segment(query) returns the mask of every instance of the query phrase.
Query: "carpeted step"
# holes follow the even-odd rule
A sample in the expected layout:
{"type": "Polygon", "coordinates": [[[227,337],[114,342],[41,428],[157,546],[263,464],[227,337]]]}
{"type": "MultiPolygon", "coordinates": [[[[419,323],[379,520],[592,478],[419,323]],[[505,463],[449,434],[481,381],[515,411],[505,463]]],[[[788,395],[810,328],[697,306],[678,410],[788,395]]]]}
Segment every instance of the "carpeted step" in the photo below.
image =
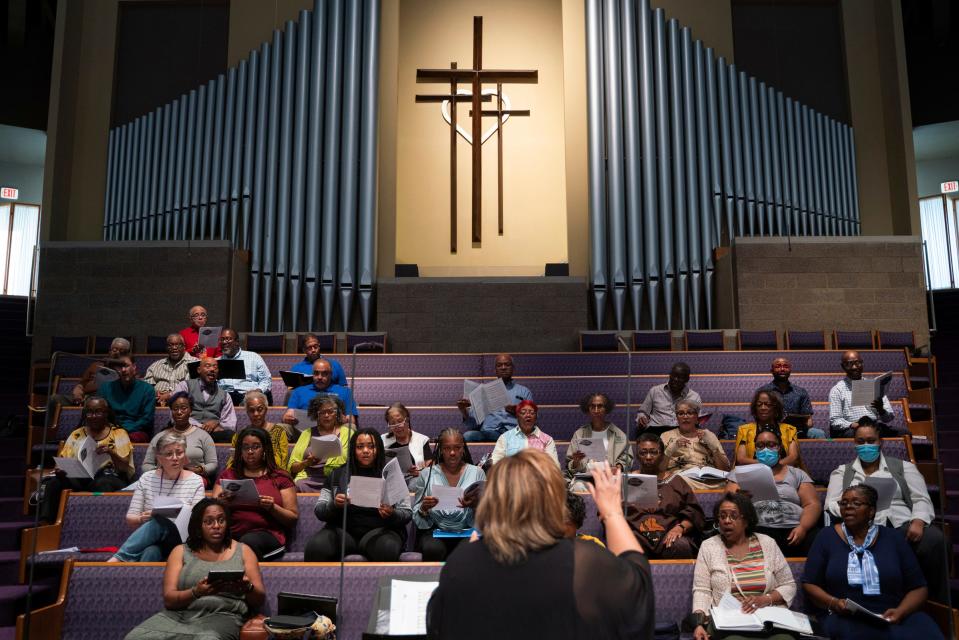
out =
{"type": "MultiPolygon", "coordinates": [[[[20,532],[23,528],[33,526],[33,520],[16,520],[14,521],[0,522],[0,551],[5,550],[14,550],[19,549],[20,543],[20,532]]],[[[0,626],[4,623],[0,620],[0,626]]]]}
{"type": "Polygon", "coordinates": [[[946,498],[947,502],[946,509],[946,514],[950,515],[955,514],[959,515],[959,491],[946,491],[946,498]]]}
{"type": "Polygon", "coordinates": [[[22,495],[14,497],[4,497],[0,498],[0,522],[18,520],[22,520],[25,514],[22,513],[23,499],[22,495]]]}
{"type": "Polygon", "coordinates": [[[0,584],[14,584],[18,582],[19,576],[19,569],[20,551],[0,551],[0,584]]]}
{"type": "Polygon", "coordinates": [[[0,628],[0,640],[15,640],[16,636],[16,626],[5,626],[0,628]]]}
{"type": "MultiPolygon", "coordinates": [[[[15,626],[17,616],[25,612],[28,589],[27,585],[0,585],[0,626],[15,626]]],[[[34,584],[31,608],[35,610],[40,607],[50,604],[54,601],[57,594],[57,589],[54,580],[48,579],[34,584]]]]}
{"type": "Polygon", "coordinates": [[[938,436],[940,450],[945,449],[952,449],[959,452],[959,431],[951,431],[939,429],[938,436]]]}
{"type": "Polygon", "coordinates": [[[23,473],[19,475],[0,475],[0,497],[10,497],[23,496],[25,477],[23,473]]]}
{"type": "Polygon", "coordinates": [[[947,495],[951,495],[952,490],[959,492],[959,468],[954,467],[950,468],[946,467],[943,471],[944,478],[947,491],[947,495]]]}

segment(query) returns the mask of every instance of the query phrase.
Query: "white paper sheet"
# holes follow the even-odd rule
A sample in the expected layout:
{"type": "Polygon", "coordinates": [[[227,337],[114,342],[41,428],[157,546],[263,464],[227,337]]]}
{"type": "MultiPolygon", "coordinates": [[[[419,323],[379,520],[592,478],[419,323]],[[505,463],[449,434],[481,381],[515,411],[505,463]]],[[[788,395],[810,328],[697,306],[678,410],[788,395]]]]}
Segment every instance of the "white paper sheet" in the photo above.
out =
{"type": "Polygon", "coordinates": [[[387,458],[395,459],[403,473],[407,473],[415,464],[415,462],[408,446],[403,446],[399,447],[385,449],[387,458]]]}
{"type": "Polygon", "coordinates": [[[94,477],[101,466],[109,460],[109,454],[105,453],[99,454],[96,450],[99,445],[95,438],[87,436],[81,443],[78,452],[77,457],[90,477],[94,477]]]}
{"type": "Polygon", "coordinates": [[[624,477],[625,492],[625,501],[640,508],[649,508],[656,507],[659,501],[658,486],[658,480],[655,475],[639,474],[629,474],[624,477]]]}
{"type": "Polygon", "coordinates": [[[727,477],[728,473],[713,467],[705,466],[701,467],[691,468],[681,472],[679,475],[696,479],[724,479],[727,477]]]}
{"type": "Polygon", "coordinates": [[[897,481],[890,477],[881,477],[869,476],[864,480],[864,484],[873,487],[878,493],[877,512],[881,512],[889,509],[892,500],[898,487],[897,481]]]}
{"type": "Polygon", "coordinates": [[[75,458],[70,458],[54,457],[55,467],[65,472],[68,478],[82,478],[84,479],[92,477],[81,462],[75,458]]]}
{"type": "Polygon", "coordinates": [[[463,489],[459,487],[450,487],[438,485],[431,486],[431,495],[438,499],[438,503],[434,508],[435,510],[446,511],[457,511],[462,509],[459,502],[463,495],[463,489]]]}
{"type": "Polygon", "coordinates": [[[316,457],[322,461],[342,455],[342,446],[338,436],[333,434],[311,438],[310,449],[316,457]]]}
{"type": "Polygon", "coordinates": [[[851,406],[867,406],[884,395],[885,389],[892,377],[892,372],[887,372],[875,378],[855,380],[851,380],[851,390],[852,394],[851,401],[851,406]]]}
{"type": "Polygon", "coordinates": [[[259,494],[253,479],[224,479],[220,478],[220,484],[224,491],[233,494],[232,499],[232,504],[247,505],[255,505],[259,503],[259,494]]]}
{"type": "Polygon", "coordinates": [[[604,442],[606,435],[604,433],[592,438],[583,438],[576,441],[577,451],[584,453],[587,460],[599,462],[606,461],[607,457],[607,450],[604,442]]]}
{"type": "Polygon", "coordinates": [[[477,388],[481,383],[471,380],[464,380],[463,397],[468,399],[473,390],[477,388]]]}
{"type": "Polygon", "coordinates": [[[389,635],[426,635],[426,611],[428,603],[433,592],[438,586],[438,582],[403,581],[394,579],[391,583],[390,600],[389,635]]]}
{"type": "Polygon", "coordinates": [[[374,478],[362,476],[352,476],[350,480],[348,493],[351,506],[373,508],[380,508],[382,501],[385,481],[381,478],[374,478]]]}
{"type": "Polygon", "coordinates": [[[158,495],[154,499],[153,505],[151,511],[151,515],[167,517],[172,519],[179,515],[184,505],[182,501],[174,497],[162,495],[158,495]]]}
{"type": "Polygon", "coordinates": [[[218,343],[221,331],[222,331],[222,326],[215,326],[211,327],[204,327],[200,328],[199,333],[198,343],[204,347],[213,348],[218,347],[218,343]]]}
{"type": "Polygon", "coordinates": [[[780,498],[771,468],[764,464],[749,464],[735,467],[735,479],[741,488],[750,492],[754,501],[778,501],[780,498]]]}
{"type": "Polygon", "coordinates": [[[409,490],[402,470],[397,459],[395,457],[385,465],[383,472],[384,483],[383,496],[383,504],[395,505],[409,500],[409,490]]]}

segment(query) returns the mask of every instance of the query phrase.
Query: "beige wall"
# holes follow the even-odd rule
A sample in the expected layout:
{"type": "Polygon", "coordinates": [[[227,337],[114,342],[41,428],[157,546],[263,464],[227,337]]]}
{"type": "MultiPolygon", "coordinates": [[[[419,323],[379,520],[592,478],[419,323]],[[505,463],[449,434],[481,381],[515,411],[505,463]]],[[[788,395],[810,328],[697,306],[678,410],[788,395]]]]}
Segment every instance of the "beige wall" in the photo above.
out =
{"type": "MultiPolygon", "coordinates": [[[[528,0],[519,4],[508,0],[447,0],[439,4],[431,0],[405,0],[400,4],[397,109],[396,261],[418,263],[421,275],[542,275],[544,263],[567,261],[564,119],[563,30],[561,4],[552,0],[528,0]],[[504,211],[504,235],[497,234],[497,137],[493,134],[483,146],[482,243],[471,242],[471,146],[461,137],[458,142],[457,227],[458,253],[450,253],[449,172],[449,126],[442,117],[440,104],[415,104],[415,94],[448,92],[448,86],[416,84],[416,68],[444,68],[453,60],[466,69],[472,64],[472,16],[484,16],[483,68],[519,68],[539,70],[539,84],[513,84],[502,87],[514,109],[531,109],[531,117],[511,118],[503,125],[504,211]]],[[[465,124],[469,106],[460,105],[458,119],[465,124]]],[[[496,125],[494,118],[483,118],[484,133],[496,125]]]]}

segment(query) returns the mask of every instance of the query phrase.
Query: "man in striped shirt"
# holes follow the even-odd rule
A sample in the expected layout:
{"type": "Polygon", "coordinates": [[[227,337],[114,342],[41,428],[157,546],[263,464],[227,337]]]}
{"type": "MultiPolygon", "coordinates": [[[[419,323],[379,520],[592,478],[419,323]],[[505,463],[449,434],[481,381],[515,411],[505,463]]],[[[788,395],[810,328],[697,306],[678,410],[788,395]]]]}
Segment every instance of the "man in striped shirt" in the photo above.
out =
{"type": "Polygon", "coordinates": [[[195,357],[187,353],[183,337],[178,333],[170,333],[166,339],[166,351],[168,356],[153,363],[148,368],[144,377],[144,381],[154,386],[157,404],[164,405],[172,393],[173,389],[176,384],[189,378],[188,363],[198,361],[195,357]]]}

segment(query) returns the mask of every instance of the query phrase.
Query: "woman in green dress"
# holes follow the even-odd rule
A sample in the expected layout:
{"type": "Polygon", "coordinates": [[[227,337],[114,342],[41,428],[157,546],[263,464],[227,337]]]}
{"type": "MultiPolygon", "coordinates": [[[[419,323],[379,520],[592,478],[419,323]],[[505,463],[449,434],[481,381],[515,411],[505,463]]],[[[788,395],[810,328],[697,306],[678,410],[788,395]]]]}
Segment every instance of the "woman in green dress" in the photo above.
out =
{"type": "Polygon", "coordinates": [[[241,628],[250,611],[262,605],[265,599],[265,591],[256,556],[249,547],[231,538],[228,510],[220,500],[206,497],[194,506],[189,523],[187,542],[175,548],[167,560],[163,583],[163,595],[165,610],[152,616],[129,632],[125,640],[227,640],[239,638],[241,628]],[[209,580],[210,570],[243,572],[242,579],[222,582],[209,580]]]}

